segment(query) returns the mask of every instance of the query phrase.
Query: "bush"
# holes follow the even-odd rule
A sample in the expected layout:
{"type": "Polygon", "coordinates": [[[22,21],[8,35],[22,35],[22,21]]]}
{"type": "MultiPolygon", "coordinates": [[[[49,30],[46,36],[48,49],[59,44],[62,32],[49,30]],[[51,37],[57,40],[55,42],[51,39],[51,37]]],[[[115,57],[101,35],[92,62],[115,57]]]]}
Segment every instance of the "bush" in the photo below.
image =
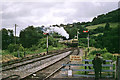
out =
{"type": "Polygon", "coordinates": [[[19,44],[19,51],[24,51],[24,47],[21,45],[23,44],[19,44]]]}
{"type": "Polygon", "coordinates": [[[98,53],[103,54],[107,52],[107,49],[105,48],[101,50],[95,50],[90,52],[90,54],[96,55],[94,54],[98,53]]]}
{"type": "Polygon", "coordinates": [[[79,46],[87,47],[87,42],[89,41],[85,38],[80,38],[79,42],[79,46]]]}
{"type": "Polygon", "coordinates": [[[104,59],[110,60],[114,60],[114,58],[112,54],[108,52],[104,54],[102,54],[102,55],[104,59]]]}
{"type": "Polygon", "coordinates": [[[22,44],[12,44],[8,45],[8,51],[11,52],[15,52],[19,50],[19,51],[23,51],[24,50],[24,46],[23,48],[22,44]]]}
{"type": "Polygon", "coordinates": [[[35,45],[31,45],[33,46],[29,49],[32,51],[34,51],[38,49],[39,48],[35,45]]]}
{"type": "MultiPolygon", "coordinates": [[[[45,44],[47,43],[46,38],[43,38],[39,40],[38,44],[38,48],[39,48],[43,47],[41,48],[46,49],[47,45],[45,44]]],[[[57,47],[58,45],[58,41],[52,37],[49,37],[48,42],[49,46],[57,47]]]]}
{"type": "Polygon", "coordinates": [[[17,44],[12,44],[8,45],[8,51],[11,52],[17,51],[19,49],[19,45],[17,44]]]}
{"type": "Polygon", "coordinates": [[[58,42],[57,47],[63,47],[64,45],[60,43],[59,44],[58,42]]]}

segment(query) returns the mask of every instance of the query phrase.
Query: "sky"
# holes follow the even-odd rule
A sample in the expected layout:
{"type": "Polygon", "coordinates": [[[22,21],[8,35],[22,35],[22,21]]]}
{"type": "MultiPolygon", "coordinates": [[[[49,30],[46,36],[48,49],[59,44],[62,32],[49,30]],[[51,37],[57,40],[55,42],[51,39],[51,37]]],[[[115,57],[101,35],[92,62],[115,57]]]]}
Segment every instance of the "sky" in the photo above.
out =
{"type": "Polygon", "coordinates": [[[26,28],[27,27],[32,25],[37,27],[42,25],[47,26],[53,25],[56,24],[66,24],[76,22],[83,22],[92,21],[93,18],[101,14],[104,14],[109,12],[118,8],[118,1],[116,0],[115,1],[113,0],[104,2],[94,1],[91,0],[91,2],[89,1],[70,1],[72,0],[53,1],[49,2],[51,1],[28,1],[30,0],[24,1],[10,1],[8,2],[7,0],[1,3],[2,10],[0,10],[0,13],[2,22],[2,28],[11,29],[14,31],[14,27],[16,23],[17,25],[17,36],[19,36],[20,30],[22,30],[26,28]]]}

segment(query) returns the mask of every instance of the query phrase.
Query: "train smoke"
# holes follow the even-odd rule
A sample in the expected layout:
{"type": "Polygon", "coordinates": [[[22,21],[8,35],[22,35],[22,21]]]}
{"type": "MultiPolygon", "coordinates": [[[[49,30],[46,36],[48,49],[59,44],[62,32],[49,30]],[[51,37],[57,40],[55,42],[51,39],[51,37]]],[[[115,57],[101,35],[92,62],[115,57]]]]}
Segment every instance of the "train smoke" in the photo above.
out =
{"type": "Polygon", "coordinates": [[[69,38],[69,34],[67,33],[63,27],[59,27],[55,26],[56,27],[50,26],[52,27],[47,27],[43,30],[46,30],[44,32],[52,33],[55,32],[64,37],[66,37],[67,40],[69,38]]]}

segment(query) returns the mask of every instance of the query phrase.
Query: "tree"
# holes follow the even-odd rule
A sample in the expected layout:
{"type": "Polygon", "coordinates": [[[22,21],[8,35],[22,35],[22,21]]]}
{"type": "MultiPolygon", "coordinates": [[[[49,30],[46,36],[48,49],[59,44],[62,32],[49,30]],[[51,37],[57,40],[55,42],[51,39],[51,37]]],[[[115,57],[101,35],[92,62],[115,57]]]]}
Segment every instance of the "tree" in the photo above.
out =
{"type": "Polygon", "coordinates": [[[28,27],[20,32],[20,43],[24,46],[22,47],[29,48],[33,46],[31,45],[35,45],[38,41],[40,39],[44,36],[41,30],[38,30],[32,26],[28,26],[28,27]]]}
{"type": "Polygon", "coordinates": [[[13,30],[7,30],[4,28],[1,30],[2,34],[2,48],[3,50],[8,48],[8,45],[12,43],[14,43],[14,39],[13,30]]]}
{"type": "Polygon", "coordinates": [[[20,50],[18,51],[24,51],[24,46],[23,48],[22,44],[9,44],[8,47],[8,51],[12,53],[12,52],[20,50]]]}
{"type": "Polygon", "coordinates": [[[2,49],[7,49],[8,44],[9,46],[8,39],[9,39],[8,32],[4,27],[1,31],[2,31],[2,49]]]}
{"type": "Polygon", "coordinates": [[[79,30],[75,27],[71,27],[73,28],[66,27],[65,29],[69,35],[69,39],[73,39],[77,34],[77,30],[79,30]]]}
{"type": "Polygon", "coordinates": [[[106,32],[106,34],[105,34],[103,39],[104,43],[104,47],[106,47],[106,48],[109,52],[116,53],[120,53],[119,50],[119,40],[120,42],[119,38],[119,34],[120,26],[116,27],[118,28],[114,28],[110,31],[106,32]]]}
{"type": "Polygon", "coordinates": [[[106,23],[105,28],[106,32],[108,30],[110,30],[110,24],[108,23],[106,23]]]}
{"type": "Polygon", "coordinates": [[[98,19],[95,17],[94,17],[92,21],[92,24],[97,24],[96,20],[98,19]]]}
{"type": "Polygon", "coordinates": [[[64,24],[60,24],[60,26],[64,27],[64,24]]]}
{"type": "MultiPolygon", "coordinates": [[[[94,46],[98,48],[106,48],[109,52],[114,53],[120,53],[119,50],[119,40],[120,42],[119,38],[119,34],[120,26],[119,26],[115,28],[113,28],[109,31],[104,31],[103,35],[101,35],[101,34],[97,36],[92,38],[92,37],[90,38],[95,39],[96,43],[94,46]]],[[[109,29],[109,28],[108,27],[108,29],[109,29]]]]}

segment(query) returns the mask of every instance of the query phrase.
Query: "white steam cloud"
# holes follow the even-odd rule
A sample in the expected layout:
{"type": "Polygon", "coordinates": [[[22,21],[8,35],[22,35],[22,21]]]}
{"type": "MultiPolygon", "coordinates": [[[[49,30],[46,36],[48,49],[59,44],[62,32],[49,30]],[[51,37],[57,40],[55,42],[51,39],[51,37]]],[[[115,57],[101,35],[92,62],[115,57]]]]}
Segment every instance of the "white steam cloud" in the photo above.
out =
{"type": "Polygon", "coordinates": [[[47,27],[45,28],[45,32],[50,33],[51,33],[55,32],[64,37],[66,37],[67,40],[69,38],[69,34],[67,33],[63,27],[59,27],[55,26],[56,27],[51,26],[53,27],[47,27]]]}

